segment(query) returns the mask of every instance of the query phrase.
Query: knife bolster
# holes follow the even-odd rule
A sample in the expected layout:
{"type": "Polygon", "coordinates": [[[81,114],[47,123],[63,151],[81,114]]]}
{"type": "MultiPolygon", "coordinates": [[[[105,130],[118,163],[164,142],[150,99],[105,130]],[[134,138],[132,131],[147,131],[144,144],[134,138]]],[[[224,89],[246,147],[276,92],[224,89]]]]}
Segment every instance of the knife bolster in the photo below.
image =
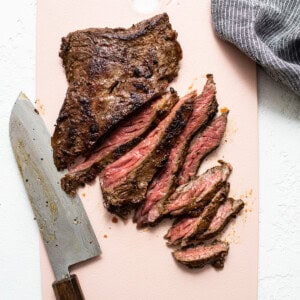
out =
{"type": "Polygon", "coordinates": [[[56,299],[59,300],[83,300],[85,299],[82,292],[78,279],[76,275],[70,275],[70,277],[57,281],[55,281],[52,285],[55,295],[56,299]]]}

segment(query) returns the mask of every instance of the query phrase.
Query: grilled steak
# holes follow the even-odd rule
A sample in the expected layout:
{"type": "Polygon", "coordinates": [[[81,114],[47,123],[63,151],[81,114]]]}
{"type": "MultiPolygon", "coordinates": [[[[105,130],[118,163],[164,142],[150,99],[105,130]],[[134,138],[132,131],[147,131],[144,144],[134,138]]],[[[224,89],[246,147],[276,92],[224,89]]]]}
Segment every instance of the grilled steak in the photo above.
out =
{"type": "Polygon", "coordinates": [[[229,183],[224,183],[222,187],[213,198],[210,203],[206,206],[202,212],[198,217],[186,217],[179,222],[175,222],[173,226],[169,230],[165,237],[168,241],[168,245],[176,245],[181,244],[181,246],[185,246],[193,242],[194,237],[201,234],[207,230],[212,220],[216,214],[218,209],[222,203],[227,198],[229,190],[229,183]]]}
{"type": "Polygon", "coordinates": [[[119,28],[89,29],[72,32],[62,39],[60,55],[62,59],[69,85],[64,103],[60,112],[54,134],[52,138],[52,145],[54,152],[54,162],[59,170],[66,168],[80,155],[84,156],[95,144],[101,136],[105,133],[115,124],[150,100],[162,94],[172,79],[177,76],[179,68],[179,62],[182,57],[182,51],[176,39],[178,35],[172,28],[167,14],[161,14],[132,26],[128,29],[119,28]]]}
{"type": "Polygon", "coordinates": [[[148,215],[148,222],[156,222],[160,218],[167,215],[177,216],[179,215],[188,214],[195,209],[202,210],[216,193],[229,176],[232,170],[231,165],[223,161],[219,161],[220,166],[216,166],[208,170],[203,174],[186,184],[179,186],[171,196],[167,200],[162,203],[158,202],[151,210],[148,215]]]}
{"type": "Polygon", "coordinates": [[[224,266],[225,259],[228,254],[229,248],[229,244],[225,242],[221,241],[215,241],[209,245],[200,245],[193,247],[185,248],[181,250],[177,250],[172,253],[176,261],[180,263],[185,265],[190,268],[201,268],[208,264],[210,264],[217,269],[222,269],[224,266]]]}
{"type": "Polygon", "coordinates": [[[177,135],[182,131],[187,122],[192,110],[193,101],[189,98],[181,98],[167,117],[140,143],[134,148],[119,159],[106,167],[101,174],[100,179],[104,199],[104,203],[108,210],[124,217],[128,214],[129,210],[144,199],[148,185],[152,179],[158,168],[162,166],[165,161],[177,135]]]}
{"type": "Polygon", "coordinates": [[[178,100],[177,94],[175,93],[165,95],[160,98],[155,100],[150,104],[140,109],[137,113],[120,123],[118,127],[109,134],[102,142],[97,150],[86,160],[72,169],[62,178],[61,183],[62,188],[69,194],[74,195],[77,188],[85,184],[93,181],[103,168],[117,159],[136,145],[146,136],[155,125],[167,115],[178,100]]]}
{"type": "MultiPolygon", "coordinates": [[[[167,184],[167,182],[163,182],[162,180],[157,180],[162,177],[163,172],[166,168],[165,167],[157,174],[161,174],[160,175],[156,175],[152,181],[149,188],[148,188],[145,201],[136,211],[133,220],[135,222],[137,222],[139,227],[143,224],[143,220],[146,221],[147,217],[147,213],[155,202],[156,198],[154,197],[152,192],[150,196],[149,195],[149,190],[151,191],[153,186],[157,186],[158,185],[162,187],[160,188],[164,188],[167,184]]],[[[184,96],[183,99],[191,99],[194,103],[195,99],[196,95],[197,97],[196,91],[194,91],[184,96]]],[[[161,196],[161,195],[156,194],[156,197],[161,196]]],[[[169,151],[172,152],[174,148],[174,147],[169,151]]],[[[169,158],[167,163],[168,165],[169,160],[169,158]]]]}
{"type": "Polygon", "coordinates": [[[244,206],[244,202],[241,200],[235,200],[231,198],[228,198],[220,207],[218,210],[209,227],[204,233],[197,236],[196,239],[200,241],[202,241],[210,239],[218,235],[235,216],[242,210],[244,206]]]}
{"type": "Polygon", "coordinates": [[[192,140],[188,150],[187,155],[180,173],[178,180],[178,184],[181,185],[186,183],[197,174],[197,172],[202,161],[208,154],[214,150],[219,146],[224,134],[226,128],[227,122],[227,118],[228,112],[222,114],[211,122],[204,130],[199,132],[192,140]]]}
{"type": "Polygon", "coordinates": [[[216,166],[208,170],[200,176],[184,185],[179,186],[176,190],[174,194],[169,198],[165,206],[164,210],[164,214],[179,215],[186,213],[194,209],[203,209],[207,204],[211,198],[225,181],[227,180],[232,170],[231,165],[223,161],[219,161],[220,166],[216,166]]]}
{"type": "MultiPolygon", "coordinates": [[[[160,201],[163,201],[169,197],[174,191],[176,187],[177,176],[180,169],[185,158],[187,148],[192,137],[198,129],[204,126],[216,113],[218,104],[215,96],[216,90],[212,75],[207,75],[207,81],[204,87],[202,94],[194,100],[193,112],[186,126],[183,131],[178,137],[176,142],[170,153],[168,161],[166,165],[153,180],[147,192],[145,203],[138,211],[135,218],[139,227],[147,224],[147,217],[148,213],[155,204],[160,201]]],[[[195,93],[191,95],[195,96],[195,93]]]]}

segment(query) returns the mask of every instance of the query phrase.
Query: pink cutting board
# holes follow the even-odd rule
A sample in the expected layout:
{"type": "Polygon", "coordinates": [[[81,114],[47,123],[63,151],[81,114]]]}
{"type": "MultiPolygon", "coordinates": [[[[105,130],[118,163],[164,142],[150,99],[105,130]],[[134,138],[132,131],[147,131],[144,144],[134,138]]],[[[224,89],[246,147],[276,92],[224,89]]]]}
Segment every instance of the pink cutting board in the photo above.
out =
{"type": "MultiPolygon", "coordinates": [[[[101,258],[77,267],[73,270],[79,277],[86,299],[232,299],[257,299],[258,245],[258,151],[256,71],[254,63],[234,47],[218,39],[213,33],[210,10],[210,0],[176,0],[154,1],[157,5],[151,13],[140,13],[133,5],[148,1],[112,0],[57,0],[45,1],[39,0],[38,4],[37,19],[37,106],[52,134],[57,115],[64,99],[67,84],[58,54],[61,38],[74,30],[92,27],[128,27],[132,24],[161,12],[167,12],[174,29],[178,32],[178,38],[183,50],[183,58],[179,75],[172,85],[182,96],[193,87],[201,91],[207,73],[213,73],[217,86],[217,96],[220,106],[230,108],[229,121],[226,136],[219,150],[210,155],[202,166],[200,172],[216,163],[217,159],[224,159],[233,165],[233,173],[230,178],[231,186],[231,196],[244,199],[246,206],[241,216],[223,233],[223,238],[231,243],[231,248],[223,271],[217,271],[210,267],[199,270],[190,270],[175,263],[171,255],[171,249],[167,248],[163,237],[170,223],[165,222],[153,230],[137,230],[132,221],[113,223],[111,214],[106,212],[102,204],[99,182],[78,192],[81,197],[103,251],[101,258]]],[[[51,283],[55,280],[44,248],[41,242],[42,299],[54,299],[51,283]]]]}

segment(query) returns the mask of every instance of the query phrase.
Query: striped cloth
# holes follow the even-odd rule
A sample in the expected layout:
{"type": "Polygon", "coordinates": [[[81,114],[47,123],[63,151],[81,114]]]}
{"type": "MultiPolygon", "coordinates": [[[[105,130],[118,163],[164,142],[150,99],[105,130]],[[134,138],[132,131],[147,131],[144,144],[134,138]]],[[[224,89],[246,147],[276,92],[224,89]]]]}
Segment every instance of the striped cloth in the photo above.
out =
{"type": "Polygon", "coordinates": [[[219,37],[234,44],[260,65],[276,80],[280,81],[292,89],[296,94],[300,95],[300,0],[212,0],[212,13],[214,28],[219,37]]]}

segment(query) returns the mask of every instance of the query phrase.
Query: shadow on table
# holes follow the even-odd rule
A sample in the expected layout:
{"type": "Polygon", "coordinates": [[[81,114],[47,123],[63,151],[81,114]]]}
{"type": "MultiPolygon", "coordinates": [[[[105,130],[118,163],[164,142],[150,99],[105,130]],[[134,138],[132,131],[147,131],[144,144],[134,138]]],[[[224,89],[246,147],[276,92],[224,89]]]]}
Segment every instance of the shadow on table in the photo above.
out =
{"type": "Polygon", "coordinates": [[[298,119],[300,122],[300,96],[298,96],[285,86],[282,84],[272,79],[261,67],[257,67],[258,94],[259,104],[260,110],[260,114],[263,114],[265,110],[270,110],[275,113],[282,115],[289,119],[298,119]]]}

